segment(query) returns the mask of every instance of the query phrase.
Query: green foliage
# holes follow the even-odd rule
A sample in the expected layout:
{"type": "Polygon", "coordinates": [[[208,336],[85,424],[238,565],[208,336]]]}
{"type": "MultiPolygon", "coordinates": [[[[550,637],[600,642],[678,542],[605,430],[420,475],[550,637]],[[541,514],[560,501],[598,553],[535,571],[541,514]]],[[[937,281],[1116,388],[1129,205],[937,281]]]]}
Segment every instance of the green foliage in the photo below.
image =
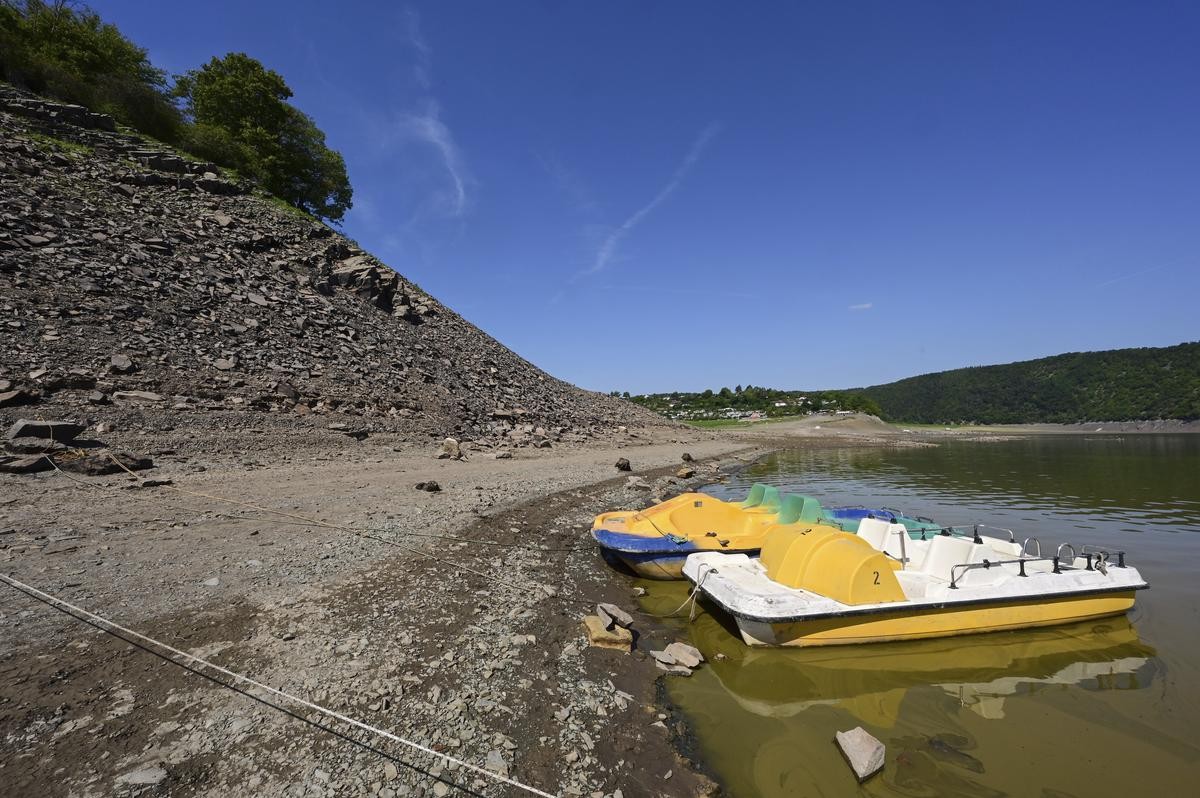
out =
{"type": "Polygon", "coordinates": [[[250,147],[238,141],[224,128],[203,124],[191,124],[186,127],[183,133],[181,145],[185,150],[199,157],[243,172],[248,164],[253,160],[254,154],[250,147]]]}
{"type": "Polygon", "coordinates": [[[292,93],[283,78],[244,53],[230,53],[178,78],[175,88],[196,128],[202,131],[196,143],[208,153],[218,154],[241,171],[254,177],[266,190],[314,216],[339,221],[352,203],[352,192],[341,155],[326,146],[325,137],[309,117],[287,103],[292,93]]]}
{"type": "Polygon", "coordinates": [[[103,22],[97,13],[62,2],[47,3],[42,0],[24,0],[0,4],[0,77],[16,86],[86,106],[165,141],[175,143],[183,120],[168,95],[166,73],[150,64],[146,51],[125,38],[115,26],[103,22]]]}
{"type": "Polygon", "coordinates": [[[287,103],[293,94],[282,77],[246,54],[232,52],[178,78],[171,89],[166,73],[150,64],[146,51],[124,37],[118,29],[87,8],[59,0],[0,0],[0,77],[17,86],[106,113],[142,133],[229,168],[257,181],[265,190],[313,216],[338,222],[352,205],[352,191],[342,156],[327,146],[324,135],[311,118],[287,103]],[[184,112],[176,106],[176,98],[184,102],[184,112]]]}
{"type": "Polygon", "coordinates": [[[889,420],[935,423],[1071,423],[1085,421],[1117,421],[1155,419],[1200,419],[1200,343],[1188,343],[1166,348],[1144,348],[1068,354],[1002,365],[966,368],[909,378],[893,383],[861,389],[862,393],[879,403],[889,420]]]}

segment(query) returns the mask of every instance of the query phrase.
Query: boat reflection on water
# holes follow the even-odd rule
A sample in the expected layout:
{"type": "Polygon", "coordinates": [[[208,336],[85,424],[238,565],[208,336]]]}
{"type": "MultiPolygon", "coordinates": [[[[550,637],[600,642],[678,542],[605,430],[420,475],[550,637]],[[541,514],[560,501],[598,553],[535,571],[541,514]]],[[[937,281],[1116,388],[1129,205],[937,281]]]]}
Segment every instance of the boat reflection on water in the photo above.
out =
{"type": "Polygon", "coordinates": [[[1156,668],[1155,649],[1141,642],[1126,616],[1060,627],[911,642],[790,650],[750,648],[743,643],[731,620],[716,612],[699,614],[689,628],[692,641],[702,651],[721,686],[745,710],[762,717],[787,718],[817,705],[835,705],[874,727],[892,728],[908,690],[917,687],[938,687],[981,718],[1003,718],[1005,697],[1065,684],[1098,690],[1134,689],[1150,685],[1156,668]]]}

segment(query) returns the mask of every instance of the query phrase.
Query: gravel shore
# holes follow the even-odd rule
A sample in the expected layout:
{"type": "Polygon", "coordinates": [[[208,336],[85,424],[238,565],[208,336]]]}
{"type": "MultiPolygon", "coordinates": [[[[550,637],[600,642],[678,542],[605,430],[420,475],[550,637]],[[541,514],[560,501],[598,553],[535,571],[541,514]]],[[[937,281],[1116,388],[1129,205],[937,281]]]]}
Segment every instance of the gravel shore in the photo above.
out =
{"type": "MultiPolygon", "coordinates": [[[[173,484],[140,488],[129,476],[70,477],[54,472],[0,479],[0,559],[4,573],[133,629],[267,684],[457,758],[560,795],[707,794],[714,786],[676,755],[672,738],[686,733],[655,700],[656,670],[644,650],[670,642],[651,619],[635,615],[639,643],[632,654],[588,647],[581,620],[602,599],[636,611],[629,580],[603,563],[586,534],[593,516],[606,509],[639,506],[706,480],[767,450],[755,436],[653,429],[629,434],[608,446],[528,450],[509,460],[467,448],[465,460],[438,460],[427,450],[402,451],[375,438],[337,451],[288,447],[205,458],[161,456],[152,477],[173,484]],[[692,480],[675,477],[685,451],[695,458],[692,480]],[[635,463],[632,475],[612,467],[619,456],[635,463]],[[433,479],[443,488],[430,494],[412,486],[433,479]]],[[[487,795],[515,794],[514,789],[336,722],[325,732],[94,629],[6,587],[0,595],[0,733],[5,741],[0,777],[15,795],[442,795],[460,789],[487,795]]]]}

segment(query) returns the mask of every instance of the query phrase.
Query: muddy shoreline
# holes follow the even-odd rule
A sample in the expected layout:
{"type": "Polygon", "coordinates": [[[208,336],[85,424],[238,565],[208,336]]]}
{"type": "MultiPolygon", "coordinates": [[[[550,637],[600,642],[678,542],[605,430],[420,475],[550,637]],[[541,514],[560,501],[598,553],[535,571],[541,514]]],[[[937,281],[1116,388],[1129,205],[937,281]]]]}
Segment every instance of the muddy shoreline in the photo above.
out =
{"type": "MultiPolygon", "coordinates": [[[[434,460],[427,448],[383,442],[336,451],[292,445],[230,456],[193,440],[189,456],[165,457],[153,475],[174,485],[139,489],[120,476],[69,481],[53,473],[0,481],[0,569],[32,585],[215,663],[456,758],[492,769],[559,796],[718,795],[719,788],[689,756],[695,750],[687,724],[664,700],[659,671],[645,652],[675,640],[671,629],[638,612],[631,579],[604,564],[587,534],[593,516],[608,509],[638,507],[719,479],[777,448],[912,445],[892,435],[774,430],[722,435],[674,428],[632,432],[603,446],[558,447],[503,460],[469,447],[466,461],[434,460]],[[637,645],[631,654],[588,647],[581,621],[601,599],[634,611],[637,645]],[[305,518],[368,530],[370,538],[297,520],[305,518]],[[436,493],[413,490],[414,483],[433,478],[444,488],[436,493]],[[685,451],[693,456],[691,479],[677,477],[685,451]],[[612,467],[619,455],[635,463],[628,475],[612,467]]],[[[183,795],[214,796],[518,794],[438,759],[356,732],[348,734],[376,751],[311,727],[69,618],[4,586],[0,593],[0,738],[0,780],[17,796],[183,795]]]]}
{"type": "MultiPolygon", "coordinates": [[[[611,449],[564,448],[499,462],[483,451],[453,463],[433,460],[429,452],[360,447],[329,462],[294,447],[244,456],[165,459],[155,478],[172,478],[187,496],[166,488],[134,489],[122,478],[84,479],[91,487],[51,474],[0,481],[0,568],[20,580],[239,672],[473,763],[483,764],[492,753],[513,776],[563,794],[657,794],[657,787],[638,783],[650,760],[671,757],[669,743],[643,707],[653,699],[641,657],[586,649],[579,621],[587,605],[562,601],[539,588],[632,604],[627,587],[608,575],[583,535],[591,515],[611,506],[646,501],[649,491],[632,488],[612,464],[622,452],[639,464],[635,475],[650,482],[675,470],[685,445],[701,459],[753,448],[744,443],[658,432],[613,442],[611,449]],[[401,541],[405,549],[204,498],[219,495],[275,511],[320,518],[345,518],[383,538],[401,541]],[[457,562],[484,573],[501,573],[525,590],[499,585],[446,564],[457,562]],[[433,476],[444,485],[440,494],[414,491],[413,483],[433,476]],[[488,547],[444,538],[492,541],[488,547]]],[[[438,795],[446,781],[488,795],[506,791],[452,771],[434,758],[385,747],[395,762],[316,730],[83,625],[6,587],[0,593],[0,734],[6,740],[0,775],[12,795],[292,795],[297,794],[438,795]]],[[[701,789],[677,766],[671,788],[701,789]]]]}

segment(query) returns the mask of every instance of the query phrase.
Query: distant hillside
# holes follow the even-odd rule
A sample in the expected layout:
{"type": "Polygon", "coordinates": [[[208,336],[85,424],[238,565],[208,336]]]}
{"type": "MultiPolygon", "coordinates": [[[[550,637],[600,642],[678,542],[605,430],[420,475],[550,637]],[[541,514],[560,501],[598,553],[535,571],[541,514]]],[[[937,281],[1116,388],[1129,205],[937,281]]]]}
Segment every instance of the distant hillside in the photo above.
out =
{"type": "Polygon", "coordinates": [[[677,392],[637,395],[621,394],[624,398],[673,419],[689,421],[759,417],[780,417],[817,412],[855,411],[876,415],[881,412],[875,402],[860,393],[844,391],[787,391],[762,387],[738,385],[735,389],[725,387],[715,391],[709,389],[702,392],[677,392]]]}
{"type": "Polygon", "coordinates": [[[1200,419],[1200,341],[1161,348],[1139,348],[1067,354],[1002,365],[965,368],[907,378],[893,383],[868,387],[859,391],[877,402],[888,420],[933,423],[960,422],[993,423],[1069,423],[1083,421],[1122,421],[1152,419],[1200,419]]]}

